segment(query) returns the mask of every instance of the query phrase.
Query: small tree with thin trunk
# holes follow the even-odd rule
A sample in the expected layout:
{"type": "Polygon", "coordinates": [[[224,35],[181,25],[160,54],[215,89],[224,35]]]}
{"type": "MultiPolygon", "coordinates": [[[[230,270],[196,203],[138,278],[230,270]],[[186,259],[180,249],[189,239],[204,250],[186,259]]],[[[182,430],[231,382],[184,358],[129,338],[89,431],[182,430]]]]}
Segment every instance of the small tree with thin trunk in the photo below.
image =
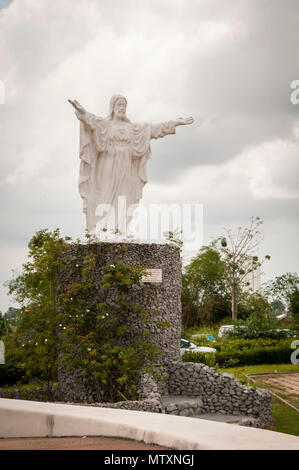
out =
{"type": "Polygon", "coordinates": [[[220,245],[220,252],[225,263],[225,270],[224,274],[229,289],[231,293],[232,317],[234,321],[238,319],[238,302],[240,294],[245,288],[249,286],[248,276],[263,264],[266,259],[270,259],[269,254],[261,261],[256,254],[257,250],[262,238],[258,229],[263,222],[259,217],[252,217],[251,221],[249,226],[245,228],[239,227],[235,233],[229,229],[225,229],[225,236],[216,240],[220,245]]]}

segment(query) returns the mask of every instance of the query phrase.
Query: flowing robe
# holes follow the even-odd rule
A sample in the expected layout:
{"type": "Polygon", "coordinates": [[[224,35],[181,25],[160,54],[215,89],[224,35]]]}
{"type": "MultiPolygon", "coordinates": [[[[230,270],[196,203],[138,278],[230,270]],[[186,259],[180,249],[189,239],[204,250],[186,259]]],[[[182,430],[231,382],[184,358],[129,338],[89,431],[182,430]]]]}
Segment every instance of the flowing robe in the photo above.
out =
{"type": "Polygon", "coordinates": [[[75,113],[80,121],[80,158],[79,191],[83,201],[83,211],[86,215],[86,224],[87,232],[91,234],[103,228],[112,229],[117,228],[121,231],[125,231],[133,215],[134,209],[124,215],[119,209],[119,196],[125,197],[126,208],[137,206],[142,196],[143,188],[147,181],[146,163],[151,154],[150,142],[151,138],[161,138],[169,134],[175,134],[175,122],[171,121],[157,124],[146,123],[142,124],[136,124],[129,121],[120,121],[98,117],[85,111],[75,113]],[[104,215],[103,205],[108,205],[104,215]],[[113,227],[114,215],[117,218],[113,227]]]}

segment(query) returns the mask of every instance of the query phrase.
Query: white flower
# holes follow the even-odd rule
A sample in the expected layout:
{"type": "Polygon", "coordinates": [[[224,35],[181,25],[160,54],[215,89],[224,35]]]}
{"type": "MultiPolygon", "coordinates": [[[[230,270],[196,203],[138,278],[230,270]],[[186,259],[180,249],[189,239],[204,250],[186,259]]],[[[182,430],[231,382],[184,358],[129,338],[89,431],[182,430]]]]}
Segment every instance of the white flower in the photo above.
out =
{"type": "Polygon", "coordinates": [[[77,265],[76,263],[76,267],[79,267],[78,263],[77,265]]]}
{"type": "Polygon", "coordinates": [[[91,349],[92,348],[87,348],[90,353],[91,349]]]}
{"type": "Polygon", "coordinates": [[[90,312],[89,308],[88,310],[87,308],[86,312],[90,312]]]}
{"type": "Polygon", "coordinates": [[[26,345],[22,344],[22,348],[23,347],[26,345]]]}
{"type": "Polygon", "coordinates": [[[115,265],[113,264],[111,264],[110,267],[115,268],[115,265]]]}
{"type": "Polygon", "coordinates": [[[46,342],[49,340],[46,338],[45,341],[46,342]]]}
{"type": "Polygon", "coordinates": [[[36,341],[35,345],[37,346],[38,344],[36,341]]]}
{"type": "Polygon", "coordinates": [[[63,329],[65,330],[66,328],[64,325],[63,329]]]}

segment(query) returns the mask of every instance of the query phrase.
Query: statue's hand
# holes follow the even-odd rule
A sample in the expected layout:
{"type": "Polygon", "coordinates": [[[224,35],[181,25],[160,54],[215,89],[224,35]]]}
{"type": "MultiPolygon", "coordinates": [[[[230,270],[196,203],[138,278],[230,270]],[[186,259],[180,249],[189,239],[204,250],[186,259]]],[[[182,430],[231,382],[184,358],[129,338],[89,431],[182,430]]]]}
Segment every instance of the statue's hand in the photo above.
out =
{"type": "Polygon", "coordinates": [[[193,117],[184,118],[180,117],[176,119],[176,125],[189,125],[193,123],[194,121],[193,117]]]}
{"type": "Polygon", "coordinates": [[[75,109],[76,110],[81,113],[85,112],[85,108],[81,105],[80,104],[77,100],[72,100],[68,99],[68,101],[75,109]]]}

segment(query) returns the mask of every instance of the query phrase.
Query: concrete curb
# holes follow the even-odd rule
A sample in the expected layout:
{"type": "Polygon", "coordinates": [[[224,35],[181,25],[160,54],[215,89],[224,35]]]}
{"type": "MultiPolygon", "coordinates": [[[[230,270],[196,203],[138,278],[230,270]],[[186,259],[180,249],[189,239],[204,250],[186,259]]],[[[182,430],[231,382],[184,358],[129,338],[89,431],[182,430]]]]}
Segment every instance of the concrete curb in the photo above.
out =
{"type": "Polygon", "coordinates": [[[0,399],[0,437],[39,437],[90,436],[123,437],[174,449],[183,450],[299,450],[299,438],[291,435],[260,429],[240,426],[230,424],[179,416],[136,411],[52,403],[9,399],[0,399]]]}

